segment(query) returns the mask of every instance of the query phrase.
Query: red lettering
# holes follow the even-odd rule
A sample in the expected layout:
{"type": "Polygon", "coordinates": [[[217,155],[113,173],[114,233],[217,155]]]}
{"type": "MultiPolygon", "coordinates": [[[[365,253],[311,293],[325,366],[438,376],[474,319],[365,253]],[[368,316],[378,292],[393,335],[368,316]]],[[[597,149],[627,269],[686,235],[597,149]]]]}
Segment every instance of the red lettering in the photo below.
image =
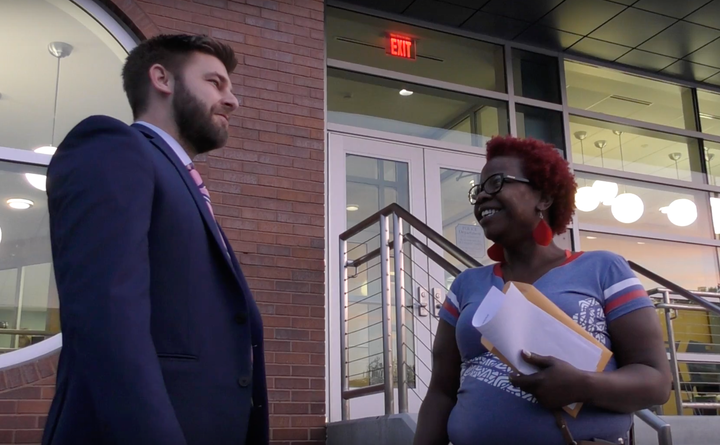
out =
{"type": "Polygon", "coordinates": [[[407,41],[405,42],[406,46],[406,57],[408,58],[412,58],[412,43],[411,41],[407,41]]]}
{"type": "Polygon", "coordinates": [[[391,38],[391,54],[397,56],[399,55],[399,43],[398,39],[395,38],[391,38]]]}
{"type": "Polygon", "coordinates": [[[414,59],[415,57],[414,50],[415,52],[415,42],[409,39],[400,37],[396,37],[388,35],[387,39],[386,54],[407,59],[414,59]]]}

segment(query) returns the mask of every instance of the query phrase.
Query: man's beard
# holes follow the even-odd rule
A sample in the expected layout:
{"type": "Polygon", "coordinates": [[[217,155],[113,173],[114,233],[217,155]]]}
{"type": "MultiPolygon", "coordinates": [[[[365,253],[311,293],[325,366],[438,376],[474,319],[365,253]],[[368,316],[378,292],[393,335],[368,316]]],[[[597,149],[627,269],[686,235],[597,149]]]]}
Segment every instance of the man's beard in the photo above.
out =
{"type": "Polygon", "coordinates": [[[226,144],[228,137],[227,129],[214,123],[212,110],[207,110],[201,101],[188,90],[182,80],[178,78],[172,103],[175,122],[178,128],[179,135],[182,140],[190,145],[198,155],[222,147],[226,144]]]}

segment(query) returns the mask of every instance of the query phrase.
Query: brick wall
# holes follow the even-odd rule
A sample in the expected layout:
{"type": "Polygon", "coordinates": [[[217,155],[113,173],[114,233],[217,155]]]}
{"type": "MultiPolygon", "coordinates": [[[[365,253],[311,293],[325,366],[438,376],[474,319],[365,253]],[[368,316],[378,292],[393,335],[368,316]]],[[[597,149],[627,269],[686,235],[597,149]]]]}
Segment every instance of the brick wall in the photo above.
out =
{"type": "MultiPolygon", "coordinates": [[[[276,445],[324,444],[325,430],[324,183],[324,4],[321,0],[100,0],[141,37],[174,32],[207,34],[231,44],[238,54],[239,66],[231,77],[241,106],[231,121],[230,139],[226,148],[209,154],[196,164],[211,194],[215,213],[227,234],[244,270],[264,318],[271,407],[271,440],[276,445]]],[[[38,443],[52,391],[54,368],[52,360],[44,360],[12,370],[6,370],[0,380],[0,443],[38,443]]]]}

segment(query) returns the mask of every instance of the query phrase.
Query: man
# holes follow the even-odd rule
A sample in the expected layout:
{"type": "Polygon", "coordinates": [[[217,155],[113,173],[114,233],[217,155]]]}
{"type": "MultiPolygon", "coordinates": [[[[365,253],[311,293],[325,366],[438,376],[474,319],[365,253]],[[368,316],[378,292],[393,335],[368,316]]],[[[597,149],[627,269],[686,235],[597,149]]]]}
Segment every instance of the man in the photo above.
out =
{"type": "Polygon", "coordinates": [[[207,190],[191,161],[194,156],[223,146],[227,142],[229,117],[238,106],[229,77],[237,63],[232,48],[208,37],[176,35],[154,37],[131,51],[123,70],[124,86],[136,121],[131,127],[110,117],[92,116],[76,126],[59,147],[49,166],[47,186],[54,265],[59,293],[63,343],[58,369],[56,395],[51,407],[43,440],[44,445],[247,445],[268,444],[268,413],[260,315],[229,242],[215,220],[207,190]]]}

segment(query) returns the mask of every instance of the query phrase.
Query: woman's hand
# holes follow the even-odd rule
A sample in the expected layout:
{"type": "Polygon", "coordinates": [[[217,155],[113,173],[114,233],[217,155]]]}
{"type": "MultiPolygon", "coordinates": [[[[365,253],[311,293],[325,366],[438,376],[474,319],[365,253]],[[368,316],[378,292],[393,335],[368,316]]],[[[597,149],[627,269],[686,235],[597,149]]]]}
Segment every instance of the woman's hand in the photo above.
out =
{"type": "Polygon", "coordinates": [[[557,358],[537,355],[523,351],[522,357],[526,362],[536,366],[540,369],[537,373],[529,375],[514,374],[510,376],[510,383],[524,391],[534,395],[540,404],[550,409],[558,409],[576,402],[584,402],[588,380],[588,374],[557,358]]]}

